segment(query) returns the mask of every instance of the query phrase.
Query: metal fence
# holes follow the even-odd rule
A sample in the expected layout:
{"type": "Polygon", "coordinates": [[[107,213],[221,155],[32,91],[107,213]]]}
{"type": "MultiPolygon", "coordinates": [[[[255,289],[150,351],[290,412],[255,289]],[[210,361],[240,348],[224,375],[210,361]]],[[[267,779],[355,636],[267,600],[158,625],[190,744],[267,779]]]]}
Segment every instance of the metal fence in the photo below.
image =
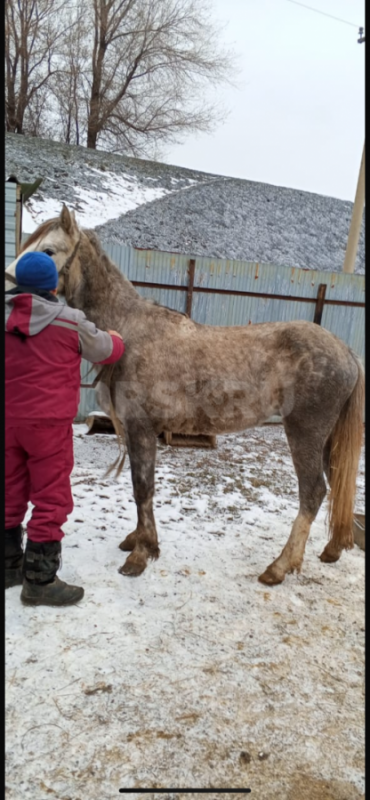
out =
{"type": "MultiPolygon", "coordinates": [[[[318,271],[237,260],[220,259],[152,250],[141,250],[133,247],[103,242],[104,250],[143,297],[151,298],[163,305],[188,314],[197,322],[212,325],[242,325],[273,321],[307,320],[317,322],[347,343],[364,361],[365,353],[365,276],[334,272],[318,271]]],[[[82,421],[98,406],[94,390],[82,388],[77,421],[82,421]]],[[[95,373],[88,374],[92,364],[83,360],[81,366],[81,383],[92,383],[95,373]]],[[[23,233],[22,244],[29,236],[23,233]]],[[[11,187],[16,188],[14,184],[5,184],[11,187]]]]}
{"type": "Polygon", "coordinates": [[[20,239],[21,211],[21,192],[20,188],[16,183],[10,182],[5,182],[5,268],[15,259],[19,249],[20,239]]]}
{"type": "MultiPolygon", "coordinates": [[[[104,242],[105,251],[143,297],[151,298],[162,304],[179,311],[188,313],[196,322],[212,325],[242,325],[273,321],[292,321],[297,319],[317,322],[335,334],[344,341],[364,360],[365,350],[365,280],[363,276],[342,273],[306,270],[269,264],[219,259],[133,248],[104,242]]],[[[89,413],[98,407],[93,389],[81,389],[81,397],[77,421],[84,420],[89,413]]],[[[91,365],[84,361],[81,368],[82,382],[92,382],[92,377],[86,375],[91,365]]]]}

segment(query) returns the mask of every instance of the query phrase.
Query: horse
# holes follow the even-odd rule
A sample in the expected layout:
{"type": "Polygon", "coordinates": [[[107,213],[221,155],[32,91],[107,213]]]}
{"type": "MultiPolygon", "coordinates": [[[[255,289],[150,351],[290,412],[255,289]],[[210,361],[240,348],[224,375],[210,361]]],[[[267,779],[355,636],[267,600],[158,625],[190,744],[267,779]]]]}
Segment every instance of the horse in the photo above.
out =
{"type": "Polygon", "coordinates": [[[95,232],[78,226],[73,212],[63,205],[60,215],[41,224],[28,239],[17,259],[5,271],[14,277],[17,260],[25,252],[37,250],[49,254],[55,261],[59,275],[58,291],[69,305],[84,311],[88,319],[102,329],[114,328],[121,333],[126,346],[124,356],[96,386],[99,405],[117,421],[116,431],[122,430],[130,462],[133,491],[137,509],[137,526],[118,546],[129,554],[119,572],[128,576],[138,576],[143,572],[149,559],[157,559],[160,553],[153,509],[156,447],[158,435],[163,432],[212,435],[230,433],[261,425],[274,415],[279,415],[282,419],[298,481],[299,507],[288,539],[281,553],[258,578],[266,585],[280,584],[288,573],[301,571],[306,542],[313,522],[329,487],[328,512],[329,538],[320,558],[322,562],[337,562],[343,549],[353,548],[353,514],[358,466],[363,438],[364,400],[364,371],[359,357],[336,336],[314,323],[303,321],[265,323],[241,326],[210,326],[197,323],[186,315],[142,297],[105,253],[95,232]]]}

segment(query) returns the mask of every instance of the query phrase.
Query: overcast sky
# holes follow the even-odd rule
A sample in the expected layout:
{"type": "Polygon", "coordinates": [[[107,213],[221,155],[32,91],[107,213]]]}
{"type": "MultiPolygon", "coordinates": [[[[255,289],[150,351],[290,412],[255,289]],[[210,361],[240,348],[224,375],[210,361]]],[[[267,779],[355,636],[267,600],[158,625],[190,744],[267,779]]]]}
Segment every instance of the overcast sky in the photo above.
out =
{"type": "Polygon", "coordinates": [[[223,35],[225,42],[233,44],[239,55],[241,89],[226,88],[222,93],[230,116],[212,135],[189,136],[185,143],[168,149],[165,160],[169,163],[214,173],[299,189],[354,201],[364,139],[364,69],[365,43],[359,44],[357,27],[364,24],[364,0],[304,0],[305,5],[350,22],[354,27],[310,10],[287,0],[213,0],[216,19],[228,23],[223,35]]]}

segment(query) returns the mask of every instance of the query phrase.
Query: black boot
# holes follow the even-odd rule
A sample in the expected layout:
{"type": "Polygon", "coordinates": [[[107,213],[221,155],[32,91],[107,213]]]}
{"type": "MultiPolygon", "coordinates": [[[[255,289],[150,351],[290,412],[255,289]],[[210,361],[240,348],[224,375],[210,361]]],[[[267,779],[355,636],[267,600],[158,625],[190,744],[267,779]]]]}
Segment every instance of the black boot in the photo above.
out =
{"type": "Polygon", "coordinates": [[[23,537],[23,530],[22,525],[19,525],[5,530],[5,588],[7,588],[18,585],[22,585],[23,579],[22,573],[23,551],[22,543],[23,537]]]}
{"type": "Polygon", "coordinates": [[[24,604],[31,605],[65,606],[77,603],[84,595],[83,588],[69,585],[56,577],[56,573],[60,565],[61,543],[56,541],[38,543],[27,539],[23,563],[23,586],[21,594],[21,600],[24,604]]]}

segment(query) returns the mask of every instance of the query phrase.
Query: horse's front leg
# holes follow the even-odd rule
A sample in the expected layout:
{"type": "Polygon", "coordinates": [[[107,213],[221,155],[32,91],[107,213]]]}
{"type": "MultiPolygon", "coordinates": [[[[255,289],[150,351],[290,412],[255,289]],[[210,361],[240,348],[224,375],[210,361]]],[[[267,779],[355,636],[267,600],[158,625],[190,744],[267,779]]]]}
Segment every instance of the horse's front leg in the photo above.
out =
{"type": "Polygon", "coordinates": [[[125,423],[125,438],[130,462],[134,496],[136,502],[138,519],[136,530],[127,536],[125,540],[119,545],[120,549],[131,552],[125,563],[120,569],[120,573],[131,576],[137,576],[143,572],[147,564],[148,558],[156,559],[159,555],[158,541],[153,511],[154,481],[156,448],[157,438],[152,429],[141,421],[134,421],[130,420],[125,423]]]}

